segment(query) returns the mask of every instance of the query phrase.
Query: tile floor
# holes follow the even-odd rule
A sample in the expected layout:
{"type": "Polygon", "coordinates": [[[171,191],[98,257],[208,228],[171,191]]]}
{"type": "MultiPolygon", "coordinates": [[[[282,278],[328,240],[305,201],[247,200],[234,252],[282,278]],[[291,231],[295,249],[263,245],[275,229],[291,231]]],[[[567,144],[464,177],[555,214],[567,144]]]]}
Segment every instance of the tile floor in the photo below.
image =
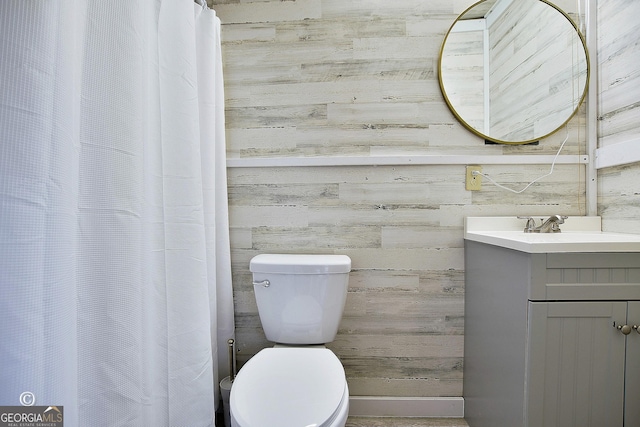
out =
{"type": "Polygon", "coordinates": [[[349,417],[347,421],[346,427],[468,427],[468,425],[462,418],[408,418],[374,417],[349,417]]]}

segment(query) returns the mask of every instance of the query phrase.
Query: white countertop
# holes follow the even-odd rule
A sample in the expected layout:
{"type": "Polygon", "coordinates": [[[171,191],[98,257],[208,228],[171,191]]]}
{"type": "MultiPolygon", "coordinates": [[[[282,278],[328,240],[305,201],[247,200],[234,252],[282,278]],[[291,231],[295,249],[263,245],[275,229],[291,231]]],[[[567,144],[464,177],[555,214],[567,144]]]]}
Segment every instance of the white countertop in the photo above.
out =
{"type": "MultiPolygon", "coordinates": [[[[565,218],[565,223],[560,226],[562,233],[524,233],[526,219],[519,219],[515,217],[465,217],[465,226],[464,239],[499,246],[529,253],[589,252],[640,252],[640,235],[636,234],[601,232],[601,218],[596,216],[586,217],[577,216],[565,218]]],[[[549,217],[532,216],[536,221],[536,225],[541,224],[541,218],[547,219],[549,217]]]]}

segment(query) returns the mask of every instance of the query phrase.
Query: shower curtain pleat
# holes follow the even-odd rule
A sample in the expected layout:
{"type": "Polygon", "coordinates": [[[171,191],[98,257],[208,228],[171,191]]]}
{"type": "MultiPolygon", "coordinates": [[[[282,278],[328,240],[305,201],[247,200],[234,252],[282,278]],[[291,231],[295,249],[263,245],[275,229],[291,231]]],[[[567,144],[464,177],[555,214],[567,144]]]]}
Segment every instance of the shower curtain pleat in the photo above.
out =
{"type": "Polygon", "coordinates": [[[19,405],[29,398],[37,405],[63,406],[66,426],[212,426],[219,396],[217,385],[227,366],[226,340],[233,337],[233,306],[231,284],[219,19],[211,9],[181,0],[133,0],[109,2],[42,0],[35,2],[7,0],[0,2],[0,331],[0,405],[19,405]]]}
{"type": "Polygon", "coordinates": [[[217,256],[209,258],[214,264],[209,267],[216,270],[216,275],[208,279],[227,286],[215,286],[216,292],[212,292],[210,305],[218,308],[212,315],[212,342],[217,344],[217,357],[219,361],[220,378],[230,375],[227,340],[235,338],[234,312],[232,288],[229,222],[229,215],[216,215],[217,211],[228,212],[228,203],[226,157],[223,77],[220,21],[213,10],[196,6],[196,13],[202,14],[196,22],[196,46],[198,50],[198,68],[199,84],[210,86],[210,90],[202,91],[213,96],[208,97],[200,96],[201,146],[203,151],[202,162],[204,190],[209,195],[204,197],[208,245],[215,248],[217,256]],[[206,143],[211,139],[224,142],[214,145],[206,143]],[[225,185],[215,185],[215,183],[225,183],[225,185]],[[213,49],[212,55],[206,54],[213,49]]]}

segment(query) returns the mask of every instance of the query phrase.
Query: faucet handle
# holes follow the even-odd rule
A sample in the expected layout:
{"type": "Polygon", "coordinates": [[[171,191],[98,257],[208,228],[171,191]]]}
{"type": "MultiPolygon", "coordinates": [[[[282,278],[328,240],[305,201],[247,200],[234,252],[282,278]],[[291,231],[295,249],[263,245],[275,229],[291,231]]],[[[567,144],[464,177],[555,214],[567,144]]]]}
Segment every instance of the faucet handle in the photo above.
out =
{"type": "Polygon", "coordinates": [[[516,218],[521,219],[526,219],[527,221],[524,230],[525,233],[529,233],[533,232],[536,227],[535,220],[533,217],[529,216],[519,216],[516,218]]]}
{"type": "Polygon", "coordinates": [[[559,224],[563,224],[565,219],[569,218],[567,217],[569,216],[561,215],[554,215],[549,219],[555,219],[555,221],[559,224]]]}

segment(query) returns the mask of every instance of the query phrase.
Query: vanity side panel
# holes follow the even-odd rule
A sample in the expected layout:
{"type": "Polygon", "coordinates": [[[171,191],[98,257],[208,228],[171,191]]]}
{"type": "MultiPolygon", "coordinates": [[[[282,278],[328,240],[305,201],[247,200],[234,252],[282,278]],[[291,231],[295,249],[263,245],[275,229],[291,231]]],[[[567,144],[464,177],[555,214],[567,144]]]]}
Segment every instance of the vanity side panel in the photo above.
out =
{"type": "Polygon", "coordinates": [[[465,333],[463,395],[465,399],[465,418],[472,427],[490,427],[503,426],[516,427],[524,425],[524,395],[525,385],[528,289],[532,272],[531,255],[504,248],[466,240],[465,245],[465,333]]]}

